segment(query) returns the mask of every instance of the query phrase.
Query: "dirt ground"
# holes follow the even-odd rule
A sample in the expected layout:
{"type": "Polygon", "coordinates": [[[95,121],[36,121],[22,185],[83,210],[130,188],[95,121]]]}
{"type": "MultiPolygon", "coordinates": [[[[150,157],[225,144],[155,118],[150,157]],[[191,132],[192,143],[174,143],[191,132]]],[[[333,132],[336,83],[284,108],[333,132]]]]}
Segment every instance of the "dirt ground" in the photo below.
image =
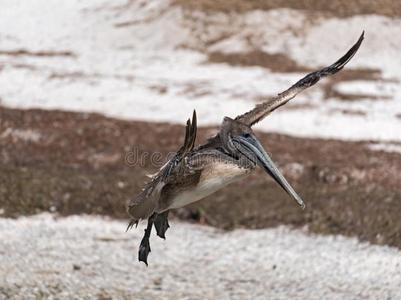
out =
{"type": "MultiPolygon", "coordinates": [[[[65,215],[86,213],[106,215],[126,219],[125,202],[139,192],[147,174],[154,173],[163,162],[168,153],[176,150],[182,142],[184,127],[177,125],[122,121],[91,114],[36,110],[19,110],[0,107],[0,212],[2,216],[14,217],[48,211],[65,215]],[[161,157],[150,156],[155,151],[161,151],[161,157]],[[133,161],[136,155],[141,158],[138,162],[133,161]]],[[[212,225],[223,229],[272,227],[282,224],[308,228],[312,232],[353,236],[379,244],[387,244],[401,248],[401,219],[398,214],[401,209],[400,176],[401,154],[369,150],[368,143],[313,139],[304,139],[258,132],[259,138],[307,204],[307,208],[303,212],[264,172],[258,171],[247,179],[231,185],[188,208],[175,212],[175,216],[179,218],[212,225]]],[[[216,128],[200,128],[198,143],[212,135],[216,128]]]]}
{"type": "Polygon", "coordinates": [[[338,17],[349,17],[355,15],[378,14],[393,17],[398,17],[401,13],[401,3],[393,0],[384,0],[380,1],[364,0],[350,1],[342,0],[330,1],[308,0],[249,0],[238,0],[230,1],[228,6],[227,1],[221,0],[174,0],[175,4],[191,10],[199,10],[207,12],[223,12],[228,13],[232,12],[241,13],[256,9],[267,10],[281,8],[288,8],[292,9],[305,10],[309,12],[314,12],[325,13],[329,15],[334,15],[338,17]]]}

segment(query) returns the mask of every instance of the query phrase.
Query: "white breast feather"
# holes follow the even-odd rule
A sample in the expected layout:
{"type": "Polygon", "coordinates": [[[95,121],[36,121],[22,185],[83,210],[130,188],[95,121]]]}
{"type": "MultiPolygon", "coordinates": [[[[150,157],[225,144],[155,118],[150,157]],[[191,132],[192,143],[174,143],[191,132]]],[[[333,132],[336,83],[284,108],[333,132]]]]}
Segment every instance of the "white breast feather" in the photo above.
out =
{"type": "Polygon", "coordinates": [[[172,204],[170,208],[179,208],[199,200],[211,194],[225,186],[233,182],[242,178],[249,173],[249,169],[241,168],[235,164],[231,164],[219,162],[212,164],[203,170],[198,184],[196,186],[184,191],[180,193],[173,199],[172,204]]]}

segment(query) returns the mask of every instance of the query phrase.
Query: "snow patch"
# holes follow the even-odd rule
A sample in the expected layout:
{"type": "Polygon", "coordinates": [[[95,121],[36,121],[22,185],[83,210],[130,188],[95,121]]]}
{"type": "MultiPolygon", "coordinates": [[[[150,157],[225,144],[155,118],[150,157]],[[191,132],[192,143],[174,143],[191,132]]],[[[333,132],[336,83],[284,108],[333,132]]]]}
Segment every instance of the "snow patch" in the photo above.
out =
{"type": "Polygon", "coordinates": [[[0,139],[3,139],[11,137],[13,139],[15,139],[30,142],[39,142],[42,136],[41,133],[35,130],[29,129],[18,129],[8,128],[0,134],[0,139]]]}
{"type": "Polygon", "coordinates": [[[375,151],[381,151],[395,153],[401,153],[401,144],[387,143],[374,143],[369,145],[368,144],[368,148],[375,151]]]}
{"type": "Polygon", "coordinates": [[[149,268],[137,261],[137,251],[143,231],[142,224],[136,229],[125,233],[127,223],[94,216],[75,216],[59,218],[46,213],[37,216],[14,219],[0,219],[0,278],[1,292],[5,292],[13,298],[47,297],[62,298],[98,298],[102,293],[113,299],[265,299],[286,299],[290,298],[315,299],[371,299],[386,298],[397,299],[401,297],[399,286],[401,279],[401,256],[399,250],[384,246],[375,246],[340,236],[323,236],[309,235],[299,230],[291,230],[285,227],[259,230],[237,230],[230,232],[222,232],[209,227],[178,222],[172,222],[165,241],[152,234],[151,241],[152,251],[149,257],[149,268]]]}

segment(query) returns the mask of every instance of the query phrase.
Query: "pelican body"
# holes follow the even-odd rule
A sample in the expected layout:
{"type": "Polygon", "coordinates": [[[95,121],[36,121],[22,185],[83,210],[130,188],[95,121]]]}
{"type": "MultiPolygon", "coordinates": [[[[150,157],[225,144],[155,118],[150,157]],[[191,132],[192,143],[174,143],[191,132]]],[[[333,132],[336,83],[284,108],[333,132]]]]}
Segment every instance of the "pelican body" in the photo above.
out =
{"type": "Polygon", "coordinates": [[[204,144],[195,147],[197,128],[197,118],[195,110],[191,119],[187,120],[184,143],[176,153],[145,186],[141,193],[130,201],[127,209],[131,219],[127,229],[138,223],[140,219],[148,219],[148,224],[139,248],[138,259],[147,265],[147,258],[150,251],[149,239],[153,225],[159,237],[165,238],[165,232],[169,228],[168,219],[169,210],[179,208],[202,199],[229,184],[245,177],[258,167],[264,169],[298,205],[305,209],[305,203],[286,180],[258,140],[251,127],[263,119],[274,110],[283,105],[307,88],[317,83],[321,78],[335,74],[339,71],[348,63],[358,50],[364,38],[364,32],[358,40],[347,53],[333,64],[320,70],[307,75],[288,89],[277,96],[258,105],[252,110],[234,118],[225,117],[218,133],[204,144]]]}

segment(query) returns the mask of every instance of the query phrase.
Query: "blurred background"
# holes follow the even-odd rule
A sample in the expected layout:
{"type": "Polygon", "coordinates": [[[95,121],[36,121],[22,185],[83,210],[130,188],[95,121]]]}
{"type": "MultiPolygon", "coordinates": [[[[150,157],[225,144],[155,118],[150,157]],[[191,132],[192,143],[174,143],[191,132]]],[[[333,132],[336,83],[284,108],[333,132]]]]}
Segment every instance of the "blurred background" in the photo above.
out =
{"type": "Polygon", "coordinates": [[[75,299],[319,299],[399,299],[401,279],[401,76],[401,18],[401,1],[376,1],[186,0],[165,1],[147,0],[46,1],[0,0],[0,239],[0,298],[75,299]],[[137,251],[144,224],[126,234],[126,202],[140,191],[148,175],[156,172],[168,154],[177,150],[183,141],[185,122],[196,108],[200,125],[197,145],[214,134],[224,116],[235,117],[267,98],[283,91],[305,74],[335,61],[351,47],[365,29],[365,39],[358,53],[342,72],[321,82],[275,112],[256,127],[258,137],[307,204],[307,209],[302,212],[272,180],[259,171],[189,207],[175,211],[166,242],[153,238],[149,269],[137,262],[137,251]],[[160,151],[162,159],[157,164],[149,158],[160,151]],[[133,152],[140,159],[132,163],[133,152]]]}

